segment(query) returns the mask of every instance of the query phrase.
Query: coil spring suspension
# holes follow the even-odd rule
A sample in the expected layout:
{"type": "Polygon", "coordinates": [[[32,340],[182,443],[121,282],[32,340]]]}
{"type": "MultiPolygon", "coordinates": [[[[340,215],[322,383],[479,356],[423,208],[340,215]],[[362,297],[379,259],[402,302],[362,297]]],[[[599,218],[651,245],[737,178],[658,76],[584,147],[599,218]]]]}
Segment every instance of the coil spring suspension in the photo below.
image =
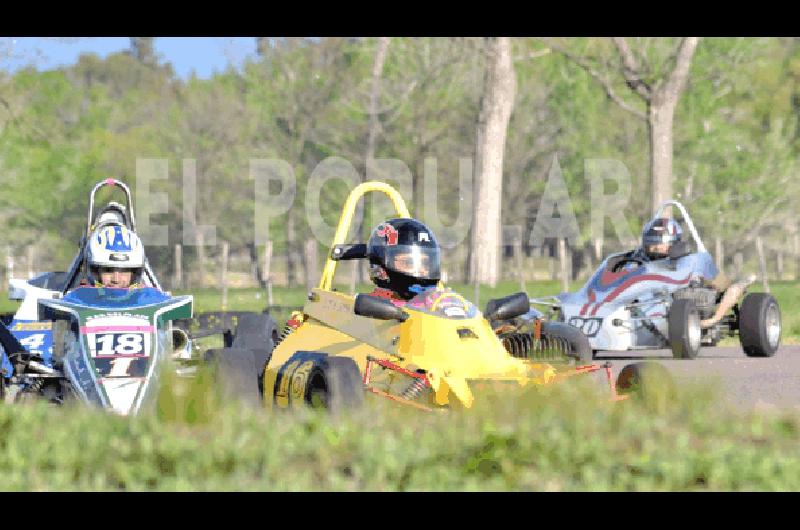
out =
{"type": "Polygon", "coordinates": [[[275,347],[279,344],[296,329],[287,323],[282,331],[281,335],[280,335],[275,343],[275,347]]]}
{"type": "Polygon", "coordinates": [[[565,339],[560,337],[543,336],[539,339],[535,339],[531,333],[509,333],[501,336],[502,343],[511,356],[519,358],[535,360],[558,360],[572,355],[570,343],[565,339]]]}
{"type": "Polygon", "coordinates": [[[417,398],[426,385],[424,379],[415,379],[406,389],[401,395],[404,399],[411,400],[417,398]]]}

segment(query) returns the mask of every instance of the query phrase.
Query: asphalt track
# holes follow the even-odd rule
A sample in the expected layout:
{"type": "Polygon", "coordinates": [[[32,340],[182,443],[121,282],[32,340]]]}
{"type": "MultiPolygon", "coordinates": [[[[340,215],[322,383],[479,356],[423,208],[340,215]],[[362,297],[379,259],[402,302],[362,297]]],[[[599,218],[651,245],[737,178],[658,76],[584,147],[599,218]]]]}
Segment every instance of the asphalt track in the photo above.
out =
{"type": "Polygon", "coordinates": [[[746,409],[782,409],[789,408],[800,411],[800,345],[782,346],[772,358],[751,358],[746,356],[740,347],[704,347],[694,360],[678,360],[673,358],[670,350],[645,350],[622,352],[598,351],[595,356],[595,362],[611,362],[615,377],[626,364],[644,361],[656,361],[667,368],[679,386],[684,382],[695,382],[714,385],[719,393],[719,397],[737,408],[746,409]]]}

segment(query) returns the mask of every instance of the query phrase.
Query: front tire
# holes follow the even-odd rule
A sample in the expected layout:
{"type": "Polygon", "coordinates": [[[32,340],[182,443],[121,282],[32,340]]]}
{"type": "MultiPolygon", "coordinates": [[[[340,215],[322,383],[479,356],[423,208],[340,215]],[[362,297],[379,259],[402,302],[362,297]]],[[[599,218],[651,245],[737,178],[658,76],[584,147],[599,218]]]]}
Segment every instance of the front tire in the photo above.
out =
{"type": "Polygon", "coordinates": [[[693,359],[697,357],[701,346],[702,334],[699,312],[693,300],[689,299],[678,299],[673,301],[668,314],[668,336],[674,359],[693,359]]]}
{"type": "Polygon", "coordinates": [[[261,401],[261,395],[259,388],[255,358],[251,350],[239,348],[223,348],[219,349],[212,349],[205,352],[205,361],[211,365],[218,385],[224,401],[234,400],[249,406],[259,406],[261,401]]]}
{"type": "Polygon", "coordinates": [[[751,293],[745,296],[739,311],[739,339],[746,355],[750,357],[772,357],[778,349],[780,343],[781,327],[781,317],[779,307],[774,297],[767,293],[751,293]]]}
{"type": "Polygon", "coordinates": [[[654,407],[658,410],[663,410],[670,403],[675,401],[676,395],[676,388],[672,377],[663,365],[653,362],[639,362],[627,365],[620,371],[616,384],[617,393],[621,395],[628,395],[649,407],[654,407]]]}

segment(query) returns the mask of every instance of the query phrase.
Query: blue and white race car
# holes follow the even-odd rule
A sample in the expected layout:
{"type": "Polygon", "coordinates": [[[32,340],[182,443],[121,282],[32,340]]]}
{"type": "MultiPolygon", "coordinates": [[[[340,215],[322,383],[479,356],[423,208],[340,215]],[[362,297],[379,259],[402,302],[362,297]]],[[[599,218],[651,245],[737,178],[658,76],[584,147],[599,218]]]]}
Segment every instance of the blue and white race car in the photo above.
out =
{"type": "MultiPolygon", "coordinates": [[[[671,348],[675,358],[696,358],[702,345],[716,345],[723,337],[737,335],[747,356],[762,357],[774,355],[779,346],[781,330],[780,310],[774,297],[766,293],[749,293],[739,302],[747,287],[755,280],[754,276],[733,283],[722,293],[708,286],[707,281],[719,274],[716,265],[703,244],[691,219],[683,206],[678,201],[666,201],[653,218],[658,219],[666,208],[673,206],[680,211],[697,250],[691,251],[687,242],[683,241],[671,247],[668,258],[649,261],[643,260],[634,252],[614,254],[606,258],[584,286],[577,292],[530,300],[534,306],[549,306],[555,313],[555,318],[579,328],[589,339],[593,350],[623,351],[645,349],[671,348]]],[[[526,318],[541,318],[545,315],[533,308],[526,318]]]]}

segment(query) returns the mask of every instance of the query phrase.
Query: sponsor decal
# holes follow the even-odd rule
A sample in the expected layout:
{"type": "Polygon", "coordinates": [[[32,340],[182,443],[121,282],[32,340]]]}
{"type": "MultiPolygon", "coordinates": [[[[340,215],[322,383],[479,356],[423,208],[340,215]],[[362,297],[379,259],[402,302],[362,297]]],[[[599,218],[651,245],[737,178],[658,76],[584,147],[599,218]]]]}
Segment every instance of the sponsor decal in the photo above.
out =
{"type": "Polygon", "coordinates": [[[35,331],[52,330],[52,322],[26,322],[28,323],[17,322],[12,329],[14,331],[35,331]]]}
{"type": "Polygon", "coordinates": [[[418,239],[419,242],[430,242],[429,234],[426,232],[419,232],[418,239]]]}
{"type": "Polygon", "coordinates": [[[381,237],[385,237],[387,246],[394,246],[398,244],[399,233],[392,225],[388,224],[384,224],[379,227],[377,231],[377,235],[381,237]]]}

